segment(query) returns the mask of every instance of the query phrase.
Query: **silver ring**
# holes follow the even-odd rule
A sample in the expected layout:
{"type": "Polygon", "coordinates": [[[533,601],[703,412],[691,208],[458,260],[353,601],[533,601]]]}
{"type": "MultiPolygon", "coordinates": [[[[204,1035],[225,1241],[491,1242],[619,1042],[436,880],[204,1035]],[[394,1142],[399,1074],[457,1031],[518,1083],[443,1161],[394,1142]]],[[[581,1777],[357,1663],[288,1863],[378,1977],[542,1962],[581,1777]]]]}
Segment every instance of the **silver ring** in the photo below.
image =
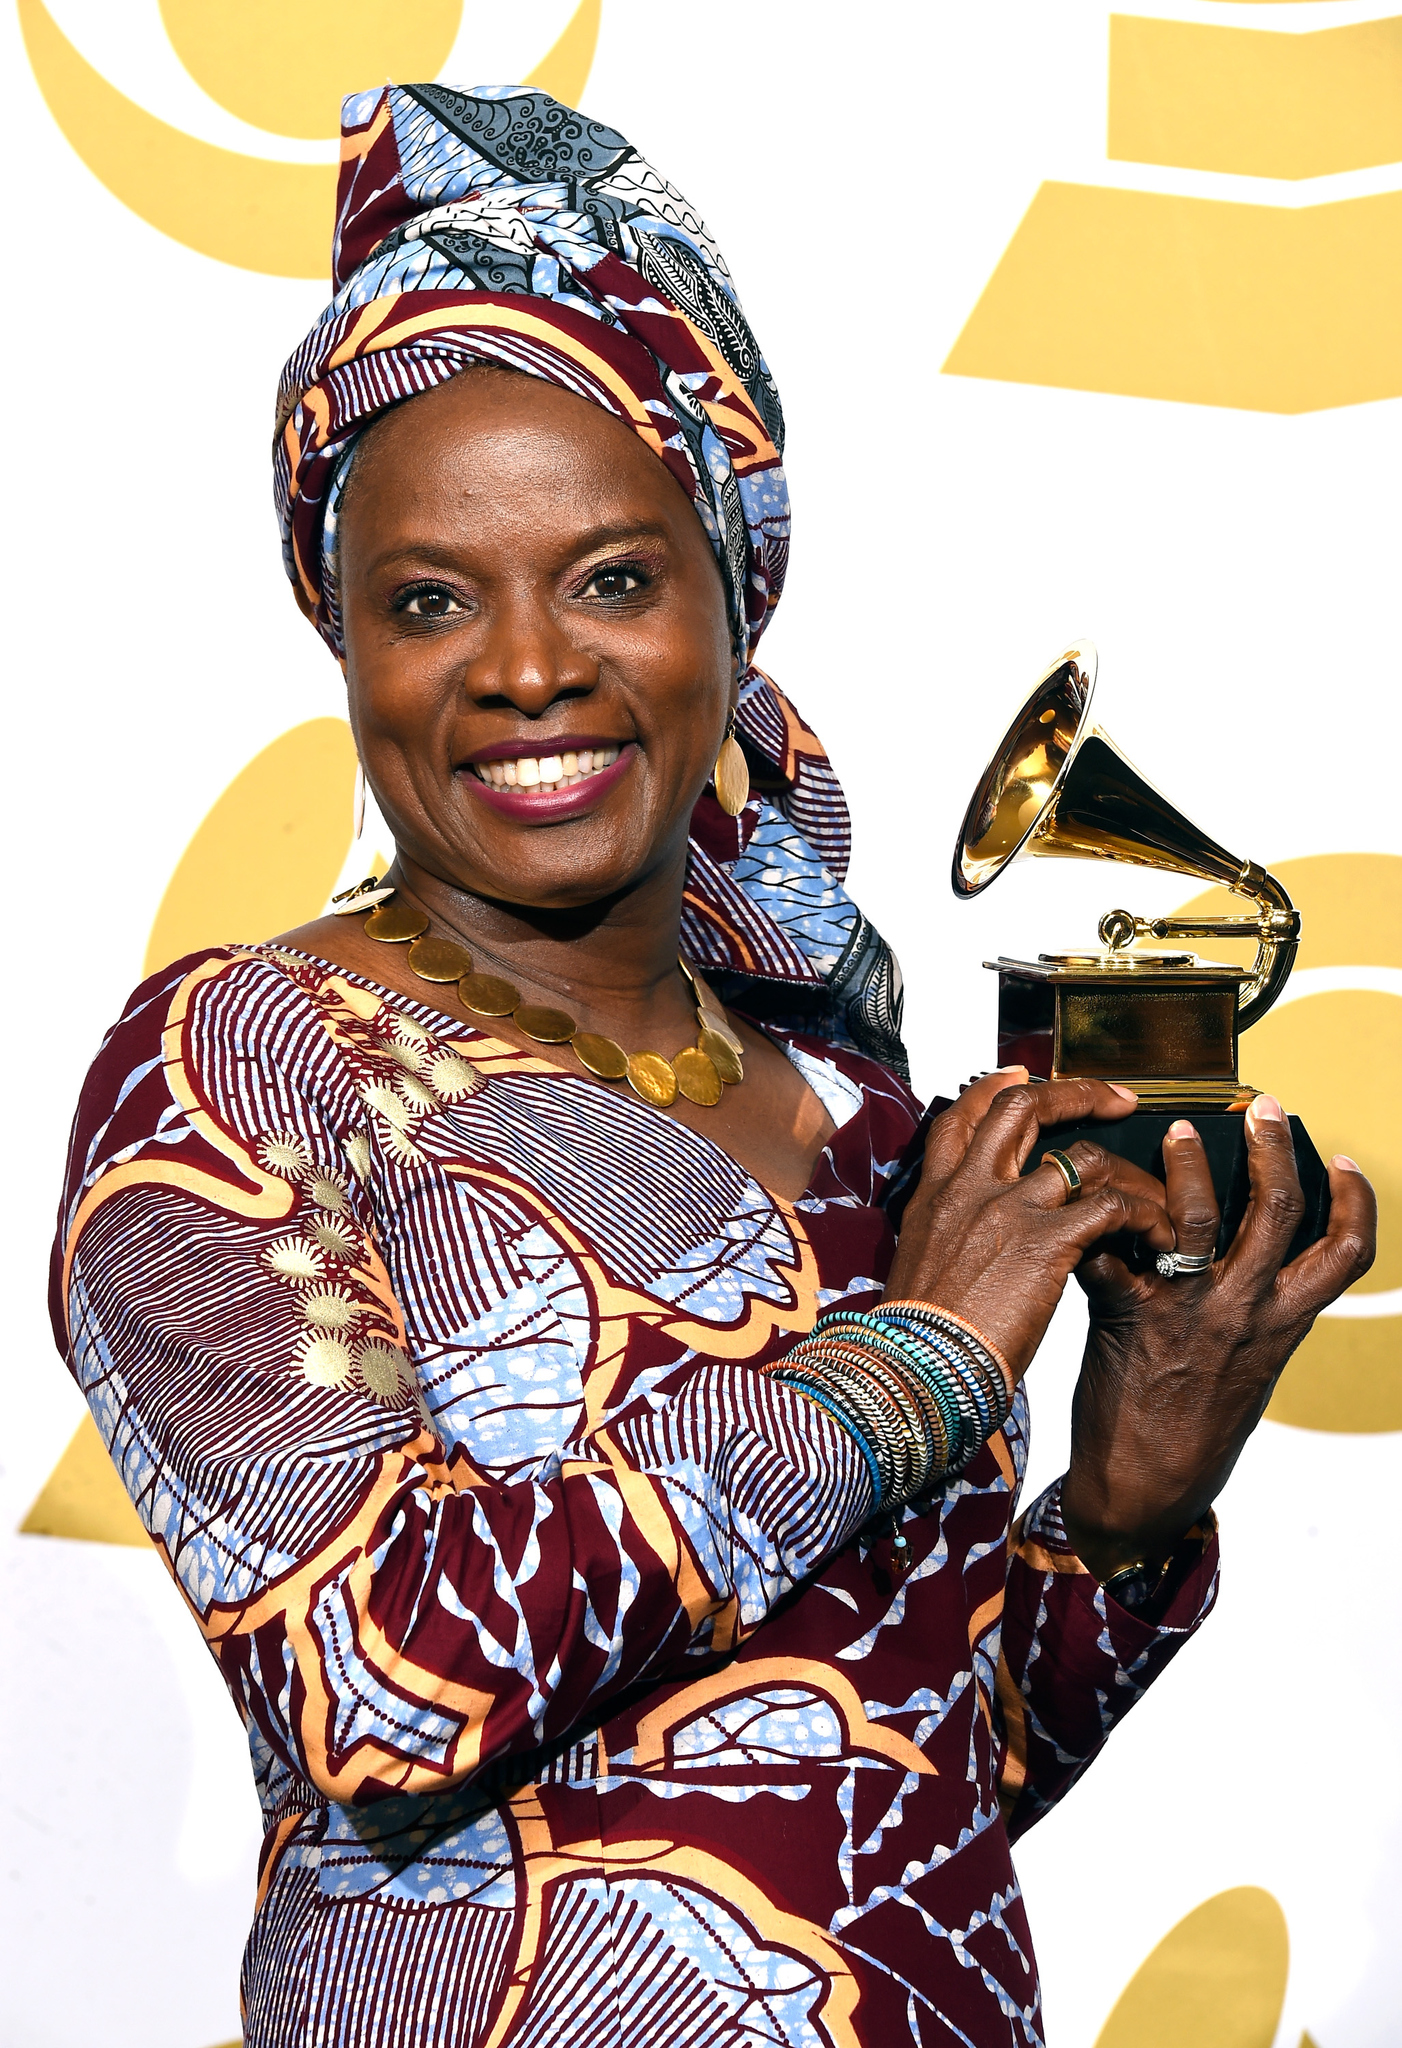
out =
{"type": "Polygon", "coordinates": [[[1215,1262],[1215,1253],[1196,1254],[1162,1251],[1156,1255],[1155,1264],[1157,1272],[1164,1278],[1172,1278],[1181,1273],[1198,1273],[1208,1270],[1215,1262]]]}

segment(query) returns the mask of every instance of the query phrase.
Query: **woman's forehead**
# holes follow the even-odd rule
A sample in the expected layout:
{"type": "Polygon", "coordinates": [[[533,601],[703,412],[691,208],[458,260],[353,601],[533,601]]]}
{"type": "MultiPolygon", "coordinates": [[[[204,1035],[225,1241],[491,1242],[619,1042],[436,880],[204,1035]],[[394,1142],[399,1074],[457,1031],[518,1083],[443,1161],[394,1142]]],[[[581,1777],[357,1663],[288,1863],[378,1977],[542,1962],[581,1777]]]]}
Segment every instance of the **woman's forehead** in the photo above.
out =
{"type": "Polygon", "coordinates": [[[645,537],[674,542],[682,535],[710,548],[695,509],[668,470],[627,426],[595,405],[528,376],[488,371],[470,373],[392,410],[364,435],[342,491],[341,519],[349,535],[358,525],[356,506],[374,510],[375,523],[454,531],[540,519],[568,526],[583,545],[645,537]]]}
{"type": "MultiPolygon", "coordinates": [[[[636,463],[640,476],[648,472],[637,459],[651,453],[628,427],[597,404],[529,375],[481,365],[391,409],[362,434],[356,466],[384,461],[447,464],[466,456],[481,455],[492,441],[510,437],[513,446],[524,453],[533,441],[563,450],[576,449],[583,460],[599,454],[616,467],[636,463]]],[[[651,467],[667,474],[654,456],[651,467]]]]}

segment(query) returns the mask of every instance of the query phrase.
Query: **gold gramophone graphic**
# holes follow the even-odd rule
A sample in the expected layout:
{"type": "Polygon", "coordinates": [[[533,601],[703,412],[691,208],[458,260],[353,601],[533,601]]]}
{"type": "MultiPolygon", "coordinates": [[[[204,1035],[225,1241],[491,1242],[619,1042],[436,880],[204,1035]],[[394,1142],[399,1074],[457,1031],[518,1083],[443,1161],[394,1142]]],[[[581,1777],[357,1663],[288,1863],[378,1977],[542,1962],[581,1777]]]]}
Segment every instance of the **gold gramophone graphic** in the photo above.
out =
{"type": "MultiPolygon", "coordinates": [[[[1162,1136],[1175,1117],[1189,1115],[1204,1139],[1223,1211],[1223,1246],[1233,1233],[1249,1193],[1241,1114],[1256,1091],[1238,1077],[1238,1033],[1269,1011],[1285,985],[1298,949],[1301,921],[1284,887],[1258,864],[1235,856],[1189,821],[1136,771],[1090,715],[1098,662],[1095,648],[1084,640],[1054,661],[1027,697],[974,792],[956,845],[951,878],[957,896],[973,898],[1022,855],[1126,862],[1225,885],[1251,901],[1253,913],[1214,919],[1142,918],[1120,908],[1107,911],[1098,924],[1102,950],[985,962],[999,977],[998,1065],[1024,1064],[1035,1079],[1099,1078],[1136,1089],[1140,1107],[1124,1125],[1060,1126],[1047,1148],[1083,1134],[1156,1171],[1162,1136]],[[1140,939],[1255,938],[1256,958],[1249,968],[1203,961],[1188,951],[1133,950],[1140,939]]],[[[1327,1177],[1302,1124],[1290,1118],[1308,1214],[1290,1255],[1321,1234],[1327,1214],[1327,1177]]]]}

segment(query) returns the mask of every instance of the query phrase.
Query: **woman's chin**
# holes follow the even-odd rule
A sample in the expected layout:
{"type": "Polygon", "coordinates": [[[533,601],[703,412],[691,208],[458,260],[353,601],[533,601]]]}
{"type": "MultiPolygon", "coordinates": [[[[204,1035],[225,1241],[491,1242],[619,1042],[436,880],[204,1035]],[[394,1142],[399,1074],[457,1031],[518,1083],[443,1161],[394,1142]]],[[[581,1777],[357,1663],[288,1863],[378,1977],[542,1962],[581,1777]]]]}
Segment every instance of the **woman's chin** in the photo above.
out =
{"type": "Polygon", "coordinates": [[[458,844],[443,862],[422,863],[453,879],[457,886],[490,899],[543,910],[579,908],[625,892],[656,871],[677,836],[666,822],[660,832],[625,785],[609,800],[558,815],[501,804],[499,791],[482,801],[476,789],[464,793],[465,818],[458,844]]]}
{"type": "Polygon", "coordinates": [[[594,836],[572,835],[570,851],[550,849],[550,858],[543,857],[545,850],[525,846],[511,849],[501,858],[490,858],[479,842],[469,868],[452,859],[433,864],[452,885],[490,902],[542,913],[582,911],[626,894],[654,871],[656,864],[645,847],[620,847],[615,839],[604,845],[594,836]]]}

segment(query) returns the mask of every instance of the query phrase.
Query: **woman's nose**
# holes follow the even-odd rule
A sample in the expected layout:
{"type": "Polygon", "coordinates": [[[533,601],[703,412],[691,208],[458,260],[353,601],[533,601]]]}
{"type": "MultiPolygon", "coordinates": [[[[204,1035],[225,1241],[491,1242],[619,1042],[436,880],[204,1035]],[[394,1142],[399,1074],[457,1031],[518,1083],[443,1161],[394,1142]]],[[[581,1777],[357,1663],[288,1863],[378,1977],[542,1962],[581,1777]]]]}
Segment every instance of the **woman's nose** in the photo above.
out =
{"type": "Polygon", "coordinates": [[[586,694],[599,682],[599,660],[580,646],[544,604],[519,601],[494,609],[487,635],[468,664],[464,687],[482,707],[509,705],[531,716],[539,715],[562,697],[586,694]]]}

